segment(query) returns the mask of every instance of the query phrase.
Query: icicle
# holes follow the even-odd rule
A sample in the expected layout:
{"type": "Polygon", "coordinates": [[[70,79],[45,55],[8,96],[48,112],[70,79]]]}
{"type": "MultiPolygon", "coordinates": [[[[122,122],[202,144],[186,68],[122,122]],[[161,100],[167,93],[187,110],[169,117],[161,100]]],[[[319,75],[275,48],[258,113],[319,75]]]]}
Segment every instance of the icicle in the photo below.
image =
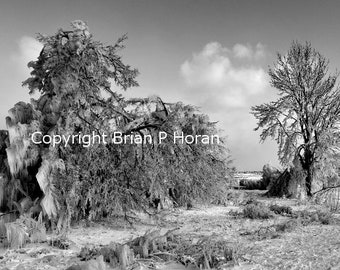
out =
{"type": "MultiPolygon", "coordinates": [[[[53,171],[57,169],[61,169],[62,171],[65,167],[63,160],[59,159],[47,159],[46,156],[44,160],[43,160],[36,177],[40,187],[44,194],[44,197],[41,202],[41,206],[43,207],[45,213],[51,218],[57,216],[57,202],[55,198],[54,192],[53,177],[53,171]]],[[[52,157],[47,157],[50,158],[52,157]]]]}
{"type": "Polygon", "coordinates": [[[27,125],[19,123],[8,128],[9,134],[10,146],[6,149],[9,167],[12,175],[16,175],[22,170],[26,169],[25,164],[25,158],[27,157],[27,153],[28,147],[31,142],[24,138],[27,137],[27,125]]]}
{"type": "Polygon", "coordinates": [[[25,124],[30,122],[33,117],[33,109],[31,105],[27,103],[21,101],[17,103],[16,103],[13,108],[12,108],[8,111],[10,120],[11,120],[12,125],[19,123],[25,124]]]}
{"type": "Polygon", "coordinates": [[[40,167],[36,176],[38,182],[41,189],[46,194],[49,187],[49,183],[48,179],[51,171],[50,161],[45,159],[42,163],[40,167]]]}
{"type": "Polygon", "coordinates": [[[49,190],[45,195],[41,202],[41,205],[43,209],[45,214],[47,214],[49,218],[56,217],[57,215],[57,204],[54,196],[51,190],[49,190]]]}

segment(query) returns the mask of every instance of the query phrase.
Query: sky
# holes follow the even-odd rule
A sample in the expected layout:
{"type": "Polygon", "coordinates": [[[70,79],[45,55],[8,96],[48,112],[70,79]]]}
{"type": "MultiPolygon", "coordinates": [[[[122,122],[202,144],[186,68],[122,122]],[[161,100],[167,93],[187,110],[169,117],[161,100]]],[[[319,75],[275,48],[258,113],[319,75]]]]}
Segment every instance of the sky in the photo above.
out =
{"type": "Polygon", "coordinates": [[[258,131],[254,131],[257,121],[250,113],[250,107],[277,99],[277,90],[269,85],[268,69],[275,64],[277,52],[285,54],[293,41],[308,42],[330,61],[330,72],[340,68],[340,1],[294,0],[279,1],[273,0],[140,0],[62,0],[58,1],[40,0],[0,0],[0,38],[1,44],[0,57],[1,61],[0,70],[1,89],[0,94],[0,129],[6,129],[5,121],[8,111],[17,102],[30,100],[28,89],[21,86],[22,81],[29,77],[28,62],[37,58],[42,46],[34,39],[37,33],[52,35],[60,28],[70,28],[70,22],[79,19],[87,23],[95,39],[107,44],[113,44],[123,33],[128,35],[126,47],[121,53],[123,62],[137,68],[141,74],[136,78],[141,86],[129,90],[123,94],[127,97],[137,97],[157,95],[167,102],[180,101],[198,106],[201,112],[209,115],[211,121],[218,121],[218,125],[227,137],[227,145],[231,152],[235,167],[239,170],[261,170],[264,164],[268,163],[279,167],[276,142],[269,140],[261,144],[258,131]]]}

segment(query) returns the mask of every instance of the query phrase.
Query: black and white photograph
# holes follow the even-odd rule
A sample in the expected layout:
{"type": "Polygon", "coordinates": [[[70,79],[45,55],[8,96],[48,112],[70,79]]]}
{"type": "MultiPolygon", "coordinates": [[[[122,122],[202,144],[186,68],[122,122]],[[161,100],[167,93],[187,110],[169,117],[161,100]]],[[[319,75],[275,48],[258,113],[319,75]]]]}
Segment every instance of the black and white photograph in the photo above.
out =
{"type": "Polygon", "coordinates": [[[340,1],[334,0],[9,0],[0,0],[0,244],[0,270],[273,270],[340,270],[340,1]]]}

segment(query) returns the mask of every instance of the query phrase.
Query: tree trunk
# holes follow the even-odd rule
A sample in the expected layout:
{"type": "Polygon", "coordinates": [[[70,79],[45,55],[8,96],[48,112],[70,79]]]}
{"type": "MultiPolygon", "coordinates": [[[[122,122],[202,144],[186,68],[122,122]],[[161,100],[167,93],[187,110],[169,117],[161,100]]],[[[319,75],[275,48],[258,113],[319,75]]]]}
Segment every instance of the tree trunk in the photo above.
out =
{"type": "Polygon", "coordinates": [[[312,171],[310,167],[306,170],[306,181],[305,179],[306,187],[306,193],[308,197],[312,197],[312,179],[313,179],[312,175],[312,171]]]}
{"type": "Polygon", "coordinates": [[[312,197],[312,190],[313,172],[313,155],[310,149],[308,148],[306,148],[303,156],[303,160],[300,159],[301,164],[306,176],[305,181],[305,183],[306,193],[308,197],[312,197]]]}
{"type": "Polygon", "coordinates": [[[294,197],[302,201],[304,201],[308,195],[307,196],[306,178],[306,174],[305,170],[302,167],[300,161],[297,159],[293,161],[294,166],[290,169],[292,179],[294,183],[294,197]]]}
{"type": "Polygon", "coordinates": [[[289,198],[296,198],[300,200],[305,200],[308,195],[307,190],[306,180],[307,176],[306,171],[302,168],[301,157],[297,156],[293,161],[293,165],[290,169],[286,169],[273,183],[269,188],[266,194],[269,196],[275,196],[280,197],[285,196],[289,198]]]}

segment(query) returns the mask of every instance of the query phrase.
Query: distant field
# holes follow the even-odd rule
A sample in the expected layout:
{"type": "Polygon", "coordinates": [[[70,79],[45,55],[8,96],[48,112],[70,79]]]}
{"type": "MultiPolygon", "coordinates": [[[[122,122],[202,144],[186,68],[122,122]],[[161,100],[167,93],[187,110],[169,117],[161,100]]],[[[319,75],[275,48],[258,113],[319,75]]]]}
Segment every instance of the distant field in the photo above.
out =
{"type": "Polygon", "coordinates": [[[252,180],[256,181],[262,179],[262,171],[245,171],[241,172],[236,172],[234,175],[237,181],[239,182],[239,181],[244,179],[245,180],[252,180]]]}

